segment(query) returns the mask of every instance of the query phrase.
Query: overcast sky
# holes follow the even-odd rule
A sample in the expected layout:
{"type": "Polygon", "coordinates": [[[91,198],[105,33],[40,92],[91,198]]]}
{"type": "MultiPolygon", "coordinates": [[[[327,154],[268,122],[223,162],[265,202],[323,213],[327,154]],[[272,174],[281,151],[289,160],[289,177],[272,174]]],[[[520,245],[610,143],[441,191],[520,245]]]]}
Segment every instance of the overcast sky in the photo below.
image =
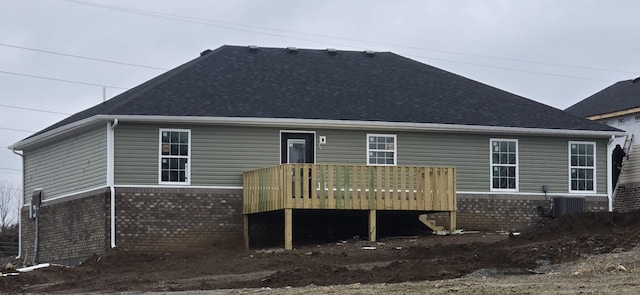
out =
{"type": "Polygon", "coordinates": [[[6,147],[74,113],[102,102],[104,84],[108,98],[196,57],[206,48],[214,49],[224,44],[323,49],[390,51],[496,87],[557,108],[563,109],[601,90],[617,81],[640,77],[639,1],[536,0],[526,1],[272,1],[205,1],[187,0],[175,1],[89,0],[75,1],[53,0],[0,0],[0,148],[0,179],[21,186],[21,159],[9,151],[6,147]],[[85,58],[108,60],[103,62],[85,58]]]}

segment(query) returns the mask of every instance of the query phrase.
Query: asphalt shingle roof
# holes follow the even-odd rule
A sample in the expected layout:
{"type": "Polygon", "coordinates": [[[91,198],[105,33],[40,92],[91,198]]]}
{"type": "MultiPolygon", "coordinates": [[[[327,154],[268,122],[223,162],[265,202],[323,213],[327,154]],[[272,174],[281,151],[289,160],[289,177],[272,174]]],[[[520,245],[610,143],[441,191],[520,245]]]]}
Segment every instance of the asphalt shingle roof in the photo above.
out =
{"type": "Polygon", "coordinates": [[[625,110],[636,108],[640,107],[640,77],[639,79],[627,80],[618,82],[594,94],[566,109],[567,112],[583,117],[605,114],[625,110]]]}
{"type": "Polygon", "coordinates": [[[376,52],[373,56],[357,51],[338,51],[335,55],[326,50],[297,49],[294,54],[283,48],[260,48],[256,50],[239,46],[222,46],[98,105],[71,116],[51,126],[40,133],[98,114],[111,115],[152,115],[175,116],[240,117],[320,119],[453,124],[554,129],[612,131],[617,130],[475,81],[389,52],[376,52]]]}

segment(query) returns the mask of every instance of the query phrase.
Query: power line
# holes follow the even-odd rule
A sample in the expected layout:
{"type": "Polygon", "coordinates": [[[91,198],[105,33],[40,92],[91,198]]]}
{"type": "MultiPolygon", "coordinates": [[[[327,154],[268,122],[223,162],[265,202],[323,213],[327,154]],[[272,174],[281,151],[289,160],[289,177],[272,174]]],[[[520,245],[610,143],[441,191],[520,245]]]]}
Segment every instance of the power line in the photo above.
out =
{"type": "Polygon", "coordinates": [[[98,4],[72,0],[65,0],[65,1],[77,4],[91,6],[123,12],[159,18],[183,22],[197,24],[238,31],[261,34],[271,36],[317,43],[330,44],[350,48],[360,48],[349,45],[331,42],[320,41],[316,40],[297,37],[292,36],[252,30],[231,27],[222,25],[214,24],[207,20],[207,22],[194,20],[194,18],[178,16],[137,9],[108,5],[102,5],[98,4]]]}
{"type": "Polygon", "coordinates": [[[0,190],[3,189],[17,191],[22,191],[22,189],[18,188],[7,187],[5,186],[0,186],[0,190]]]}
{"type": "Polygon", "coordinates": [[[168,70],[168,69],[156,67],[142,65],[129,63],[110,60],[90,57],[77,55],[58,52],[33,48],[19,46],[8,44],[0,43],[0,46],[2,46],[20,49],[33,51],[51,54],[57,55],[77,58],[96,61],[115,64],[130,66],[139,67],[158,70],[168,70]]]}
{"type": "Polygon", "coordinates": [[[70,80],[55,78],[51,77],[47,77],[35,75],[18,73],[0,70],[0,73],[11,75],[26,77],[43,79],[47,80],[63,82],[70,83],[86,85],[92,86],[107,87],[107,88],[120,89],[126,90],[130,88],[100,84],[85,82],[70,80]]]}
{"type": "Polygon", "coordinates": [[[519,72],[533,74],[551,76],[574,79],[583,80],[588,80],[600,82],[615,82],[615,81],[582,77],[567,75],[559,74],[547,73],[532,71],[523,70],[506,67],[495,66],[489,65],[480,64],[468,62],[456,61],[438,58],[429,57],[412,55],[406,55],[410,57],[428,59],[441,61],[446,62],[462,64],[477,66],[492,68],[503,70],[519,72]]]}
{"type": "MultiPolygon", "coordinates": [[[[325,43],[353,48],[355,47],[347,45],[308,39],[264,32],[237,28],[214,24],[215,23],[220,23],[234,26],[294,34],[327,38],[352,42],[373,44],[403,48],[407,49],[429,51],[450,54],[485,58],[499,60],[540,65],[554,66],[559,67],[569,67],[590,70],[614,72],[630,74],[640,74],[640,72],[624,71],[612,69],[594,67],[578,65],[574,65],[536,61],[521,59],[500,57],[453,51],[406,45],[355,39],[329,35],[303,32],[258,26],[248,25],[230,22],[170,14],[124,7],[111,5],[104,5],[75,0],[65,0],[68,2],[129,13],[197,24],[217,27],[232,30],[261,34],[313,42],[320,43],[325,43]]],[[[563,77],[565,75],[558,75],[552,74],[550,75],[563,77]]],[[[569,78],[578,78],[576,77],[566,76],[569,78]]],[[[503,69],[512,70],[508,68],[501,68],[503,69]]],[[[473,64],[475,65],[484,66],[479,64],[473,64]]],[[[544,74],[539,72],[536,74],[544,74]]]]}
{"type": "Polygon", "coordinates": [[[22,171],[21,169],[9,168],[4,167],[0,167],[0,170],[5,170],[16,171],[20,172],[22,171]]]}
{"type": "Polygon", "coordinates": [[[24,110],[41,112],[55,114],[66,115],[70,115],[69,113],[65,113],[61,112],[44,110],[40,109],[30,108],[15,106],[0,104],[0,107],[4,107],[9,108],[24,110]]]}
{"type": "Polygon", "coordinates": [[[33,133],[37,131],[35,131],[20,129],[8,128],[4,127],[0,127],[0,130],[4,130],[15,131],[22,132],[33,133]]]}

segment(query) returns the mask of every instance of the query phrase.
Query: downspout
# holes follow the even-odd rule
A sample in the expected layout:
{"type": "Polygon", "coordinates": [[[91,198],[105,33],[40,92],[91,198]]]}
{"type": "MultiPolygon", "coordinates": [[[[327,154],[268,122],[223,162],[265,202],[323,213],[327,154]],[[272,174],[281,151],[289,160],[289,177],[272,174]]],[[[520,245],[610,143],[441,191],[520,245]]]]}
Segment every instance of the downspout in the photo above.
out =
{"type": "Polygon", "coordinates": [[[115,206],[116,206],[115,198],[116,196],[114,184],[114,131],[117,126],[119,122],[117,118],[111,123],[107,123],[107,184],[109,188],[110,192],[110,227],[111,247],[112,249],[116,248],[116,213],[115,215],[116,210],[115,206]]]}
{"type": "MultiPolygon", "coordinates": [[[[19,260],[22,256],[22,226],[22,209],[24,204],[22,204],[19,211],[18,228],[18,255],[14,258],[19,260]]],[[[24,158],[23,154],[19,153],[13,148],[11,148],[11,151],[15,154],[21,157],[23,165],[24,165],[24,158]]],[[[22,195],[21,197],[23,201],[24,199],[24,171],[23,174],[23,186],[22,195]]]]}
{"type": "Polygon", "coordinates": [[[606,180],[607,178],[607,185],[608,207],[608,212],[612,212],[613,210],[613,193],[614,187],[611,185],[613,173],[612,169],[611,150],[611,145],[614,141],[617,138],[613,135],[612,135],[609,140],[607,146],[607,151],[606,155],[607,161],[607,166],[606,170],[607,174],[606,180]]]}

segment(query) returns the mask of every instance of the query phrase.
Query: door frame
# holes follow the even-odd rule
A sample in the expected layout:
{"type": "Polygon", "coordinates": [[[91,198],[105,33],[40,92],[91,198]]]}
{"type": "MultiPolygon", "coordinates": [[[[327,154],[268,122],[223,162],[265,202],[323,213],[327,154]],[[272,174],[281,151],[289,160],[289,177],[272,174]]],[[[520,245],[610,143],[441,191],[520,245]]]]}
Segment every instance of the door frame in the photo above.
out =
{"type": "Polygon", "coordinates": [[[311,163],[315,164],[316,162],[316,155],[317,151],[316,142],[316,131],[293,130],[280,130],[279,135],[279,154],[278,156],[280,160],[280,164],[284,164],[282,160],[282,147],[283,133],[311,134],[312,135],[313,155],[313,160],[311,163]]]}

